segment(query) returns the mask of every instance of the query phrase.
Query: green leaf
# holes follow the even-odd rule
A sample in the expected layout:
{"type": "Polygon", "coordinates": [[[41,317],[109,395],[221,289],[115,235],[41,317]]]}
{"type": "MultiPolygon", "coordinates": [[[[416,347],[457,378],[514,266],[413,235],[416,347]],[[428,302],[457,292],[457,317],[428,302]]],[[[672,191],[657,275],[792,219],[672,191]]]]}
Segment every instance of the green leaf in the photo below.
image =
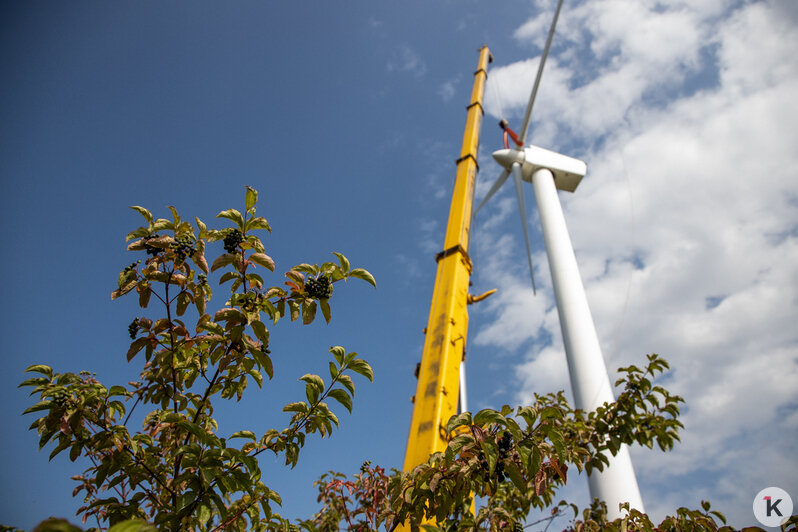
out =
{"type": "Polygon", "coordinates": [[[239,438],[243,438],[248,439],[253,441],[257,440],[255,434],[251,431],[246,430],[242,430],[234,433],[228,438],[230,439],[239,438]]]}
{"type": "Polygon", "coordinates": [[[330,354],[331,352],[339,365],[343,365],[345,354],[345,349],[341,346],[334,346],[329,349],[330,354]]]}
{"type": "Polygon", "coordinates": [[[173,206],[168,206],[173,216],[173,226],[176,230],[180,224],[181,219],[175,207],[173,206]]]}
{"type": "Polygon", "coordinates": [[[270,232],[272,231],[266,219],[262,217],[257,217],[252,219],[247,222],[247,229],[249,230],[264,229],[270,232]]]}
{"type": "Polygon", "coordinates": [[[319,305],[322,311],[322,313],[327,324],[329,324],[331,319],[331,310],[329,304],[328,299],[319,299],[319,305]]]}
{"type": "Polygon", "coordinates": [[[209,440],[209,434],[198,425],[188,421],[184,420],[177,423],[178,426],[183,429],[195,436],[200,442],[205,442],[209,440]]]}
{"type": "Polygon", "coordinates": [[[256,190],[249,186],[246,186],[246,192],[245,201],[246,211],[248,212],[256,205],[257,201],[258,194],[256,190]]]}
{"type": "Polygon", "coordinates": [[[69,455],[70,461],[74,462],[80,455],[83,448],[83,444],[79,442],[72,445],[69,455]]]}
{"type": "Polygon", "coordinates": [[[289,307],[290,317],[291,321],[295,321],[299,318],[300,312],[300,307],[299,303],[295,300],[288,300],[287,303],[289,307]]]}
{"type": "Polygon", "coordinates": [[[192,303],[192,296],[187,292],[180,292],[177,298],[177,302],[176,311],[178,316],[182,316],[184,314],[190,303],[192,303]]]}
{"type": "Polygon", "coordinates": [[[250,323],[250,325],[259,341],[262,342],[264,347],[268,346],[269,342],[269,332],[264,323],[260,321],[254,321],[250,323]]]}
{"type": "Polygon", "coordinates": [[[128,233],[125,240],[126,242],[136,238],[141,238],[147,236],[151,233],[150,229],[147,227],[140,227],[128,233]]]}
{"type": "Polygon", "coordinates": [[[319,267],[305,263],[300,263],[302,264],[297,265],[292,268],[293,271],[307,273],[314,275],[319,274],[319,267]]]}
{"type": "Polygon", "coordinates": [[[205,223],[201,221],[198,217],[195,217],[195,222],[197,226],[199,231],[199,235],[198,235],[200,239],[204,238],[206,233],[207,233],[207,227],[205,223]]]}
{"type": "Polygon", "coordinates": [[[53,371],[52,368],[46,365],[39,364],[35,364],[30,366],[25,369],[25,372],[33,372],[40,373],[48,377],[48,379],[52,379],[53,375],[53,371]]]}
{"type": "Polygon", "coordinates": [[[147,337],[138,338],[138,339],[131,343],[130,347],[126,355],[127,360],[131,361],[136,354],[149,343],[149,338],[147,337]]]}
{"type": "Polygon", "coordinates": [[[275,268],[274,262],[272,258],[262,253],[253,253],[249,258],[252,262],[265,268],[273,272],[275,268]]]}
{"type": "Polygon", "coordinates": [[[107,395],[108,397],[117,396],[126,396],[124,397],[131,396],[124,387],[119,385],[114,385],[108,390],[107,395]]]}
{"type": "MultiPolygon", "coordinates": [[[[55,532],[82,532],[82,529],[69,523],[67,520],[59,518],[50,517],[40,523],[34,530],[38,531],[55,532]]],[[[8,531],[21,532],[21,529],[2,526],[0,528],[3,532],[8,531]]]]}
{"type": "Polygon", "coordinates": [[[111,299],[113,300],[126,294],[133,290],[137,286],[137,282],[134,278],[122,287],[115,290],[111,293],[111,299]]]}
{"type": "Polygon", "coordinates": [[[174,239],[167,235],[163,235],[153,238],[149,239],[146,243],[151,247],[162,249],[169,248],[172,243],[174,243],[174,239]]]}
{"type": "Polygon", "coordinates": [[[353,277],[364,280],[376,288],[377,287],[376,282],[373,276],[366,270],[361,268],[357,268],[352,270],[348,273],[348,277],[353,277]]]}
{"type": "Polygon", "coordinates": [[[365,360],[361,359],[354,359],[349,363],[348,368],[357,373],[367,378],[368,380],[373,382],[373,371],[369,364],[365,360]]]}
{"type": "Polygon", "coordinates": [[[228,321],[236,323],[246,323],[246,318],[239,310],[231,308],[222,308],[214,315],[213,322],[224,321],[228,321]]]}
{"type": "Polygon", "coordinates": [[[139,306],[142,308],[147,308],[152,292],[150,285],[145,281],[139,285],[139,306]]]}
{"type": "Polygon", "coordinates": [[[310,300],[305,300],[302,305],[302,310],[303,324],[307,325],[313,322],[315,318],[317,307],[316,301],[310,300]]]}
{"type": "Polygon", "coordinates": [[[248,283],[250,288],[255,288],[259,289],[263,287],[264,283],[262,278],[260,275],[253,273],[248,273],[245,277],[248,283]]]}
{"type": "Polygon", "coordinates": [[[337,257],[340,264],[342,270],[344,274],[348,273],[350,269],[350,263],[348,259],[342,254],[337,252],[333,252],[333,254],[337,257]]]}
{"type": "Polygon", "coordinates": [[[173,229],[175,227],[173,223],[165,219],[156,219],[152,224],[150,233],[154,233],[159,231],[173,229]]]}
{"type": "Polygon", "coordinates": [[[282,410],[283,412],[287,412],[308,413],[308,407],[307,403],[301,402],[293,402],[284,406],[282,410]]]}
{"type": "Polygon", "coordinates": [[[209,269],[206,258],[205,259],[204,252],[197,251],[193,254],[191,258],[193,263],[202,271],[207,275],[209,273],[209,269]]]}
{"type": "MultiPolygon", "coordinates": [[[[140,251],[146,249],[146,247],[143,239],[139,239],[132,242],[126,247],[126,250],[131,251],[140,251]]],[[[149,230],[148,229],[147,234],[149,234],[149,230]]]]}
{"type": "Polygon", "coordinates": [[[197,327],[197,333],[201,330],[205,330],[219,336],[224,335],[224,328],[220,325],[212,321],[211,320],[209,315],[205,314],[198,320],[197,327]]]}
{"type": "Polygon", "coordinates": [[[539,449],[536,445],[532,450],[530,463],[529,466],[529,477],[534,477],[540,469],[542,460],[541,454],[539,449]]]}
{"type": "Polygon", "coordinates": [[[139,206],[131,206],[130,208],[138,212],[145,218],[149,225],[153,222],[153,216],[150,211],[143,207],[139,206]]]}
{"type": "Polygon", "coordinates": [[[498,412],[494,410],[490,409],[483,409],[477,413],[474,417],[474,425],[479,425],[477,426],[483,427],[491,423],[497,423],[504,424],[504,417],[498,412]]]}
{"type": "Polygon", "coordinates": [[[340,403],[351,413],[352,411],[352,398],[346,390],[340,389],[334,389],[329,392],[329,396],[335,399],[340,403]]]}
{"type": "Polygon", "coordinates": [[[237,224],[238,228],[243,231],[244,229],[244,220],[240,212],[235,209],[228,209],[220,212],[217,216],[217,218],[225,218],[230,220],[237,224]]]}
{"type": "Polygon", "coordinates": [[[470,412],[464,412],[458,415],[451,416],[448,421],[446,429],[447,433],[451,434],[457,427],[462,426],[468,426],[472,424],[472,416],[470,412]]]}
{"type": "Polygon", "coordinates": [[[320,376],[312,374],[306,374],[298,380],[306,382],[309,385],[313,386],[319,393],[323,392],[325,385],[323,380],[320,376]]]}
{"type": "Polygon", "coordinates": [[[253,369],[248,372],[248,373],[255,381],[259,388],[262,388],[263,378],[261,374],[257,370],[253,369]]]}
{"type": "MultiPolygon", "coordinates": [[[[142,273],[146,279],[159,282],[168,283],[172,281],[172,277],[167,272],[155,270],[146,270],[142,273]]],[[[114,299],[114,295],[112,293],[112,299],[114,299]]]]}
{"type": "Polygon", "coordinates": [[[265,253],[265,249],[260,239],[255,235],[251,233],[247,235],[245,244],[254,251],[258,253],[265,253]]]}
{"type": "MultiPolygon", "coordinates": [[[[51,460],[61,452],[72,445],[72,441],[69,439],[65,439],[60,442],[58,446],[53,449],[49,456],[48,460],[52,461],[51,460]]],[[[99,474],[98,476],[97,484],[101,486],[101,480],[99,480],[99,474]]]]}
{"type": "Polygon", "coordinates": [[[522,476],[520,471],[516,465],[512,460],[508,460],[503,462],[505,471],[517,489],[523,494],[526,490],[526,484],[522,476]]]}
{"type": "Polygon", "coordinates": [[[146,523],[145,521],[135,519],[133,520],[127,520],[116,524],[110,528],[108,532],[157,532],[157,528],[146,523]]]}
{"type": "Polygon", "coordinates": [[[551,430],[548,432],[548,436],[554,447],[560,460],[563,461],[564,455],[565,445],[565,441],[563,435],[559,431],[555,430],[551,430]]]}
{"type": "Polygon", "coordinates": [[[355,386],[352,379],[349,375],[343,374],[338,374],[338,382],[342,384],[351,394],[355,394],[355,386]]]}
{"type": "Polygon", "coordinates": [[[299,286],[304,286],[305,279],[303,274],[297,271],[289,270],[285,274],[289,279],[299,286]]]}
{"type": "Polygon", "coordinates": [[[28,379],[24,381],[17,386],[19,388],[27,386],[41,386],[46,384],[50,382],[50,379],[45,377],[36,377],[34,378],[28,379]]]}
{"type": "Polygon", "coordinates": [[[236,261],[238,256],[235,254],[224,254],[215,259],[211,267],[210,271],[213,272],[236,261]]]}
{"type": "Polygon", "coordinates": [[[235,279],[240,277],[239,273],[235,271],[230,271],[226,272],[220,277],[219,282],[220,285],[230,280],[235,279]]]}
{"type": "MultiPolygon", "coordinates": [[[[326,403],[320,402],[318,405],[319,410],[328,426],[330,421],[338,427],[339,423],[338,417],[331,411],[326,403]]],[[[327,433],[331,432],[329,429],[327,433]]]]}
{"type": "Polygon", "coordinates": [[[49,409],[52,405],[52,401],[48,400],[43,400],[30,407],[23,411],[23,415],[35,412],[49,409]]]}
{"type": "Polygon", "coordinates": [[[525,406],[518,409],[518,414],[526,423],[529,428],[531,428],[534,426],[537,416],[533,408],[529,406],[525,406]]]}
{"type": "Polygon", "coordinates": [[[270,380],[273,378],[273,365],[270,357],[264,352],[258,349],[251,348],[249,349],[256,361],[267,374],[270,380]]]}

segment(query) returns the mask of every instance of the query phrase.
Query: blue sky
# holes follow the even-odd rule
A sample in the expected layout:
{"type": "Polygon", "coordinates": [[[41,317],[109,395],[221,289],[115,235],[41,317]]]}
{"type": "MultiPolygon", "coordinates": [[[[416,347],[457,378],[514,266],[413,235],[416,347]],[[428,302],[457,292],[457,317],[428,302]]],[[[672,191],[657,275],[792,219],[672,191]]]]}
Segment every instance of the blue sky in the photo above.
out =
{"type": "MultiPolygon", "coordinates": [[[[107,385],[134,379],[138,369],[124,363],[128,324],[137,313],[133,301],[109,301],[118,271],[133,260],[124,249],[124,234],[140,222],[128,205],[141,204],[166,217],[168,204],[210,223],[221,209],[242,206],[245,184],[260,190],[260,208],[274,230],[264,241],[279,270],[300,262],[325,262],[337,250],[377,277],[378,290],[358,282],[336,292],[330,326],[282,323],[271,333],[276,379],[244,401],[217,409],[224,431],[282,426],[281,405],[302,394],[301,374],[326,371],[326,347],[339,343],[362,354],[375,367],[375,384],[359,383],[353,412],[330,441],[311,441],[294,471],[264,459],[264,477],[284,496],[283,515],[308,518],[317,509],[312,481],[329,468],[354,473],[366,458],[390,468],[402,465],[414,385],[413,369],[420,356],[435,269],[434,254],[440,248],[478,47],[488,44],[496,59],[490,70],[477,193],[482,195],[499,172],[489,155],[501,142],[496,120],[503,114],[518,126],[554,3],[510,0],[498,11],[491,2],[309,3],[277,6],[251,2],[102,3],[6,2],[0,8],[0,165],[4,295],[0,344],[4,358],[0,523],[29,527],[48,515],[74,515],[70,476],[82,471],[64,457],[48,462],[20,412],[30,403],[17,385],[27,364],[47,363],[62,371],[94,370],[107,385]]],[[[562,198],[608,368],[639,362],[647,352],[659,352],[675,366],[667,384],[687,398],[683,444],[672,453],[632,450],[646,508],[657,517],[708,498],[738,526],[752,525],[751,502],[759,489],[776,484],[798,498],[798,387],[798,334],[796,328],[798,241],[796,123],[798,12],[791,1],[667,0],[651,6],[629,0],[566,1],[533,119],[531,142],[587,160],[589,173],[576,193],[562,198]]],[[[532,298],[514,197],[502,190],[476,220],[474,293],[499,287],[499,294],[472,309],[469,352],[469,400],[473,409],[518,404],[535,392],[568,389],[567,371],[535,209],[528,207],[540,293],[532,298]]],[[[587,483],[576,478],[564,495],[584,505],[587,483]]]]}

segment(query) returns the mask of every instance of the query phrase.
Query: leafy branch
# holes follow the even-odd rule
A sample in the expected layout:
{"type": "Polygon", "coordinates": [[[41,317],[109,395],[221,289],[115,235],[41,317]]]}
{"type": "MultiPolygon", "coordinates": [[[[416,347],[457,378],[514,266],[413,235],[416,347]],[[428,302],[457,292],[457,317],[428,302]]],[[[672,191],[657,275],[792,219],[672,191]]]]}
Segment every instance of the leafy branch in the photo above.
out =
{"type": "Polygon", "coordinates": [[[121,270],[111,300],[136,292],[141,311],[148,311],[152,297],[162,305],[162,316],[137,316],[128,327],[131,341],[125,357],[132,363],[143,352],[143,365],[137,381],[107,389],[90,374],[55,373],[48,365],[33,365],[27,371],[39,375],[22,382],[41,398],[24,412],[39,415],[30,428],[39,431],[41,448],[55,440],[51,458],[68,449],[71,461],[86,456],[91,466],[79,477],[76,492],[84,491],[86,505],[80,510],[84,523],[90,516],[109,527],[129,519],[142,518],[164,530],[264,530],[284,520],[271,511],[270,503],[280,501],[279,495],[263,483],[256,455],[267,449],[284,454],[294,466],[307,434],[327,435],[340,423],[325,401],[332,398],[351,412],[354,389],[351,372],[373,379],[370,366],[354,353],[345,354],[344,348],[332,348],[331,381],[328,387],[318,375],[305,374],[307,404],[281,433],[269,428],[259,443],[250,430],[237,431],[228,439],[219,437],[212,407],[215,400],[241,400],[250,380],[262,387],[264,374],[271,380],[275,371],[270,357],[268,323],[275,326],[284,315],[310,325],[319,307],[327,322],[331,321],[332,284],[355,277],[377,286],[368,271],[352,267],[344,255],[335,252],[336,261],[320,265],[301,264],[287,271],[285,285],[267,287],[257,268],[273,273],[276,266],[256,232],[271,229],[266,219],[256,214],[257,191],[247,186],[243,213],[233,208],[222,211],[216,216],[232,225],[211,230],[197,217],[193,224],[183,220],[173,206],[170,219],[155,218],[147,208],[131,207],[144,218],[145,224],[127,233],[127,250],[147,255],[121,270]],[[208,276],[219,273],[219,285],[229,283],[230,297],[214,314],[207,311],[213,295],[208,276]],[[149,404],[140,431],[128,430],[135,409],[149,404]],[[225,251],[209,264],[206,255],[211,244],[221,241],[225,251]],[[240,449],[228,446],[227,440],[250,439],[240,449]],[[184,322],[196,310],[193,332],[184,322]],[[136,398],[128,411],[124,402],[136,398]]]}

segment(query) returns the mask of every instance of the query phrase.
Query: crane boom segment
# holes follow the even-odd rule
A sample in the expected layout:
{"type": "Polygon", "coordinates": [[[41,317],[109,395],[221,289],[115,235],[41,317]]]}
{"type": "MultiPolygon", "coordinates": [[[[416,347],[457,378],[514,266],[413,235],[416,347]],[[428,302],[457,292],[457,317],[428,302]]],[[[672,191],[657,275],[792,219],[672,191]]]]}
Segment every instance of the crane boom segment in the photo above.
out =
{"type": "Polygon", "coordinates": [[[419,373],[404,465],[406,471],[426,461],[432,453],[445,450],[448,440],[445,427],[450,417],[457,413],[460,365],[464,356],[468,322],[467,310],[469,281],[472,267],[468,252],[472,208],[477,166],[477,155],[480,129],[483,112],[482,105],[488,64],[492,59],[485,45],[480,51],[479,66],[476,72],[470,103],[467,108],[466,126],[457,169],[443,249],[437,256],[437,270],[419,373]]]}

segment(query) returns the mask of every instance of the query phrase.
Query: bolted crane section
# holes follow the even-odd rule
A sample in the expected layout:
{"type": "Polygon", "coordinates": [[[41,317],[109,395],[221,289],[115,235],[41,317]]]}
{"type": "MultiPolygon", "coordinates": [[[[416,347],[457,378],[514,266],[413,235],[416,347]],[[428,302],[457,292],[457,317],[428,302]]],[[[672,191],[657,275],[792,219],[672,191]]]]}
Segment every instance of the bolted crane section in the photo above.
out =
{"type": "Polygon", "coordinates": [[[443,250],[436,256],[437,270],[422,358],[418,371],[418,379],[403,469],[409,470],[426,461],[432,453],[444,451],[448,442],[445,426],[451,416],[457,413],[460,388],[460,371],[465,352],[468,322],[467,305],[470,301],[468,291],[472,265],[468,253],[472,208],[477,166],[477,155],[483,110],[482,106],[488,63],[493,59],[486,45],[480,51],[478,68],[474,74],[475,78],[467,115],[466,126],[457,169],[443,250]]]}

